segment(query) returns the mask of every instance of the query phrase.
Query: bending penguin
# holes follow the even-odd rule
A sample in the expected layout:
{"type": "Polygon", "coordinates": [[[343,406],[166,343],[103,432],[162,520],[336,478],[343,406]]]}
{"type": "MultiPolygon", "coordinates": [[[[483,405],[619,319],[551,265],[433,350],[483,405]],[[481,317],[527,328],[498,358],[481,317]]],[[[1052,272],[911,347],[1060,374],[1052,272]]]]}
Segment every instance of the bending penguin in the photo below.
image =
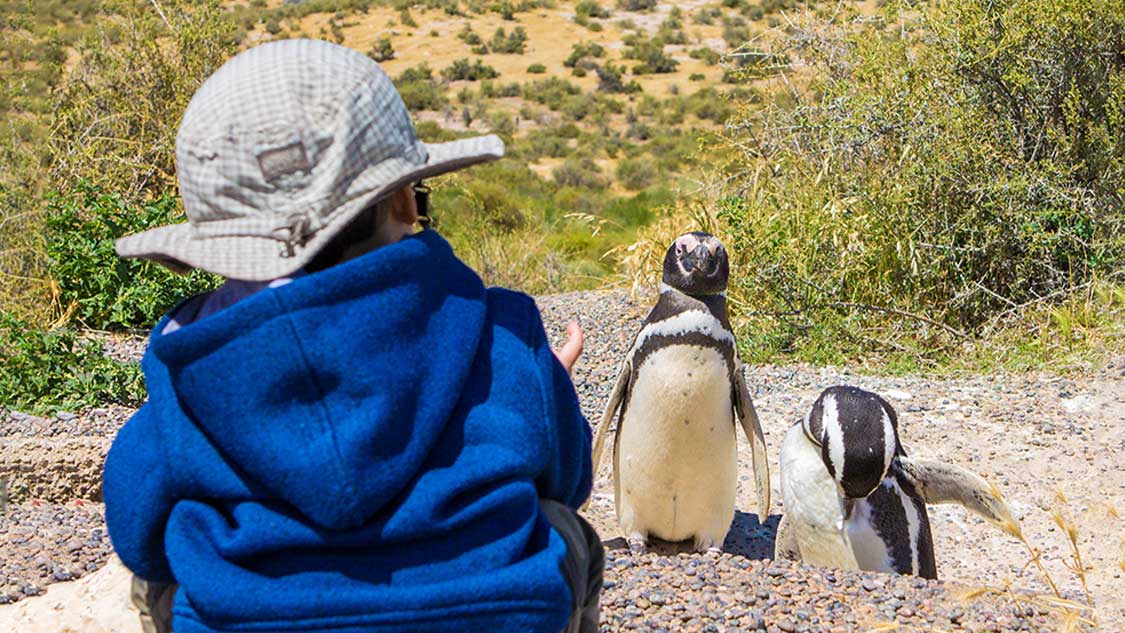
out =
{"type": "Polygon", "coordinates": [[[770,495],[768,467],[763,434],[744,378],[726,308],[725,290],[729,273],[729,261],[722,243],[709,233],[695,232],[679,236],[666,253],[659,299],[645,321],[623,365],[595,437],[593,461],[596,476],[607,434],[618,411],[613,448],[616,515],[632,551],[643,553],[651,536],[672,542],[692,539],[696,551],[718,548],[722,544],[733,520],[737,480],[737,422],[750,441],[761,521],[768,515],[770,495]]]}
{"type": "Polygon", "coordinates": [[[1019,536],[1019,528],[997,490],[983,479],[964,468],[943,463],[909,459],[899,441],[896,412],[878,395],[848,386],[826,388],[803,421],[789,429],[781,451],[781,484],[785,513],[777,531],[775,557],[846,569],[902,573],[935,579],[937,574],[926,504],[957,503],[973,511],[1011,535],[1019,536]]]}

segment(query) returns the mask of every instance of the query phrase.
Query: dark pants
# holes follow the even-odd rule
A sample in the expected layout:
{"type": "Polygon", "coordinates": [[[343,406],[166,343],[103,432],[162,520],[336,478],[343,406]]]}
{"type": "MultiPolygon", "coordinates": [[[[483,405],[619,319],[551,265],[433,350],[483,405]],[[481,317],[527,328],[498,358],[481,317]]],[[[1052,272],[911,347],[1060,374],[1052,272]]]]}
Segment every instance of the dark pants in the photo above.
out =
{"type": "MultiPolygon", "coordinates": [[[[599,597],[603,582],[604,550],[598,535],[588,522],[564,504],[541,498],[540,505],[543,515],[564,540],[567,546],[568,554],[562,565],[562,572],[572,592],[572,606],[571,615],[564,633],[594,633],[598,631],[600,616],[599,597]]],[[[131,598],[133,603],[139,610],[144,633],[171,633],[171,610],[176,584],[158,583],[146,581],[133,575],[131,598]]]]}
{"type": "Polygon", "coordinates": [[[545,517],[566,542],[568,553],[563,563],[563,575],[571,589],[572,597],[572,611],[565,633],[596,633],[599,627],[600,613],[599,598],[603,583],[604,551],[600,538],[590,524],[573,510],[563,504],[542,498],[539,505],[545,517]]]}

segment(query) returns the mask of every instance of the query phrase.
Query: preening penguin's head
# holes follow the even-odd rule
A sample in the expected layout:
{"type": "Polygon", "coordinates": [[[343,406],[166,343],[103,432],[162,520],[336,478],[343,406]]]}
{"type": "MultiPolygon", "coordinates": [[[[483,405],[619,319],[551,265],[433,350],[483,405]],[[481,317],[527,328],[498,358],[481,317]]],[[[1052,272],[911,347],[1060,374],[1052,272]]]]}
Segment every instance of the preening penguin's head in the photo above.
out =
{"type": "Polygon", "coordinates": [[[725,291],[729,274],[729,261],[724,246],[716,237],[704,232],[692,232],[680,235],[669,248],[664,259],[662,281],[669,286],[689,295],[717,294],[725,291]]]}
{"type": "Polygon", "coordinates": [[[818,398],[803,423],[805,434],[821,447],[822,460],[835,481],[841,496],[851,500],[864,498],[874,491],[886,476],[896,454],[900,452],[897,434],[897,417],[892,407],[878,395],[851,386],[837,386],[826,389],[818,398]]]}

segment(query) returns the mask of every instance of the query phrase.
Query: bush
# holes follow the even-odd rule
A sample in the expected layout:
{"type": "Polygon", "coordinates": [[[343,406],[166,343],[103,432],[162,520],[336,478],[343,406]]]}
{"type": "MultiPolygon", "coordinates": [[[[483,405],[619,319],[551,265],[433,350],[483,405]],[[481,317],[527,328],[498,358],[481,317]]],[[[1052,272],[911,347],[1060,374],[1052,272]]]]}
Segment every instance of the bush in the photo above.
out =
{"type": "Polygon", "coordinates": [[[626,11],[647,11],[655,8],[657,4],[657,0],[617,0],[617,8],[626,11]]]}
{"type": "Polygon", "coordinates": [[[526,99],[546,106],[553,111],[559,110],[568,97],[581,94],[582,90],[578,85],[557,77],[548,78],[529,82],[523,86],[522,96],[526,99]]]}
{"type": "Polygon", "coordinates": [[[658,172],[652,161],[647,158],[637,158],[635,159],[624,159],[618,163],[616,170],[616,177],[618,182],[627,189],[637,191],[647,188],[657,178],[658,172]]]}
{"type": "Polygon", "coordinates": [[[100,330],[150,327],[181,299],[217,287],[217,278],[198,271],[184,277],[156,264],[140,259],[121,260],[114,252],[114,240],[125,235],[171,223],[181,217],[178,198],[171,194],[144,205],[129,205],[120,194],[110,194],[81,181],[72,192],[51,196],[46,220],[47,244],[51,275],[58,285],[60,304],[82,325],[100,330]]]}
{"type": "Polygon", "coordinates": [[[557,167],[553,174],[553,179],[559,186],[592,189],[601,189],[608,186],[608,182],[602,173],[601,169],[588,158],[582,158],[572,157],[565,160],[563,164],[557,167]]]}
{"type": "Polygon", "coordinates": [[[701,47],[693,50],[688,54],[691,58],[700,60],[709,65],[714,65],[718,63],[722,57],[720,53],[709,48],[701,47]]]}
{"type": "Polygon", "coordinates": [[[509,35],[502,27],[497,29],[489,43],[489,45],[494,53],[513,54],[523,54],[525,51],[525,44],[527,40],[527,35],[523,27],[516,27],[509,35]]]}
{"type": "Polygon", "coordinates": [[[679,62],[668,56],[663,49],[663,44],[656,40],[648,40],[640,39],[627,48],[623,56],[627,59],[633,59],[642,62],[633,68],[634,74],[665,73],[675,72],[679,62]]]}
{"type": "Polygon", "coordinates": [[[145,396],[143,377],[138,364],[119,362],[104,356],[102,342],[80,338],[76,331],[66,326],[46,331],[40,330],[6,312],[0,312],[0,409],[16,410],[41,415],[49,415],[61,410],[73,411],[111,404],[139,407],[145,396]]]}
{"type": "Polygon", "coordinates": [[[733,197],[723,205],[732,253],[738,253],[737,293],[764,316],[754,323],[772,350],[801,346],[806,326],[844,313],[851,337],[865,324],[890,322],[931,336],[957,329],[975,333],[996,318],[1052,297],[1064,299],[1076,288],[1125,264],[1125,232],[1120,213],[1125,201],[1125,58],[1113,51],[1125,37],[1125,13],[1120,2],[1085,1],[1063,2],[965,0],[928,6],[902,28],[845,34],[817,24],[794,35],[804,46],[800,54],[825,74],[812,88],[817,100],[794,109],[772,108],[754,134],[736,137],[745,146],[747,173],[766,166],[747,198],[733,197]],[[925,316],[926,320],[901,316],[903,312],[925,316]]]}
{"type": "Polygon", "coordinates": [[[611,63],[608,63],[603,66],[599,66],[594,69],[599,77],[598,90],[603,92],[623,94],[629,94],[641,92],[642,88],[635,80],[631,81],[627,84],[622,80],[623,71],[620,67],[616,66],[611,63]]]}
{"type": "Polygon", "coordinates": [[[379,39],[372,45],[372,49],[368,52],[368,56],[377,62],[388,61],[395,58],[395,52],[389,38],[384,37],[379,39]]]}
{"type": "Polygon", "coordinates": [[[439,110],[449,103],[444,91],[434,80],[432,70],[424,63],[404,70],[393,82],[407,107],[410,111],[433,110],[439,110]]]}
{"type": "Polygon", "coordinates": [[[449,81],[455,81],[459,80],[474,81],[496,78],[500,75],[492,66],[485,64],[479,59],[469,62],[467,59],[463,58],[454,61],[451,65],[441,71],[442,77],[449,81]]]}
{"type": "Polygon", "coordinates": [[[593,18],[608,18],[611,14],[609,9],[602,7],[594,0],[582,0],[576,4],[575,11],[576,18],[586,19],[593,18]]]}
{"type": "Polygon", "coordinates": [[[606,52],[604,47],[596,43],[579,43],[572,45],[571,52],[567,59],[563,61],[564,66],[572,68],[576,67],[590,57],[597,58],[601,58],[605,56],[606,52]]]}

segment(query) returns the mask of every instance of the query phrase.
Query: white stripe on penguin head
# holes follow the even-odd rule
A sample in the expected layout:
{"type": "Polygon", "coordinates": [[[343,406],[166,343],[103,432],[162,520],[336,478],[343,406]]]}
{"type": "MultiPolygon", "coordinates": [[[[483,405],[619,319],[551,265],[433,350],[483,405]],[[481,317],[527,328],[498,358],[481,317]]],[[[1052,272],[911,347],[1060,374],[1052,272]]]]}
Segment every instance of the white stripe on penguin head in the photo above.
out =
{"type": "Polygon", "coordinates": [[[884,460],[883,477],[887,475],[897,449],[895,439],[893,426],[891,422],[890,416],[885,405],[881,407],[882,411],[882,415],[884,442],[884,460]]]}
{"type": "Polygon", "coordinates": [[[839,420],[839,414],[834,394],[827,394],[824,399],[822,405],[823,412],[822,417],[823,432],[829,448],[829,458],[833,467],[836,482],[841,486],[844,473],[844,445],[843,432],[839,420]]]}

